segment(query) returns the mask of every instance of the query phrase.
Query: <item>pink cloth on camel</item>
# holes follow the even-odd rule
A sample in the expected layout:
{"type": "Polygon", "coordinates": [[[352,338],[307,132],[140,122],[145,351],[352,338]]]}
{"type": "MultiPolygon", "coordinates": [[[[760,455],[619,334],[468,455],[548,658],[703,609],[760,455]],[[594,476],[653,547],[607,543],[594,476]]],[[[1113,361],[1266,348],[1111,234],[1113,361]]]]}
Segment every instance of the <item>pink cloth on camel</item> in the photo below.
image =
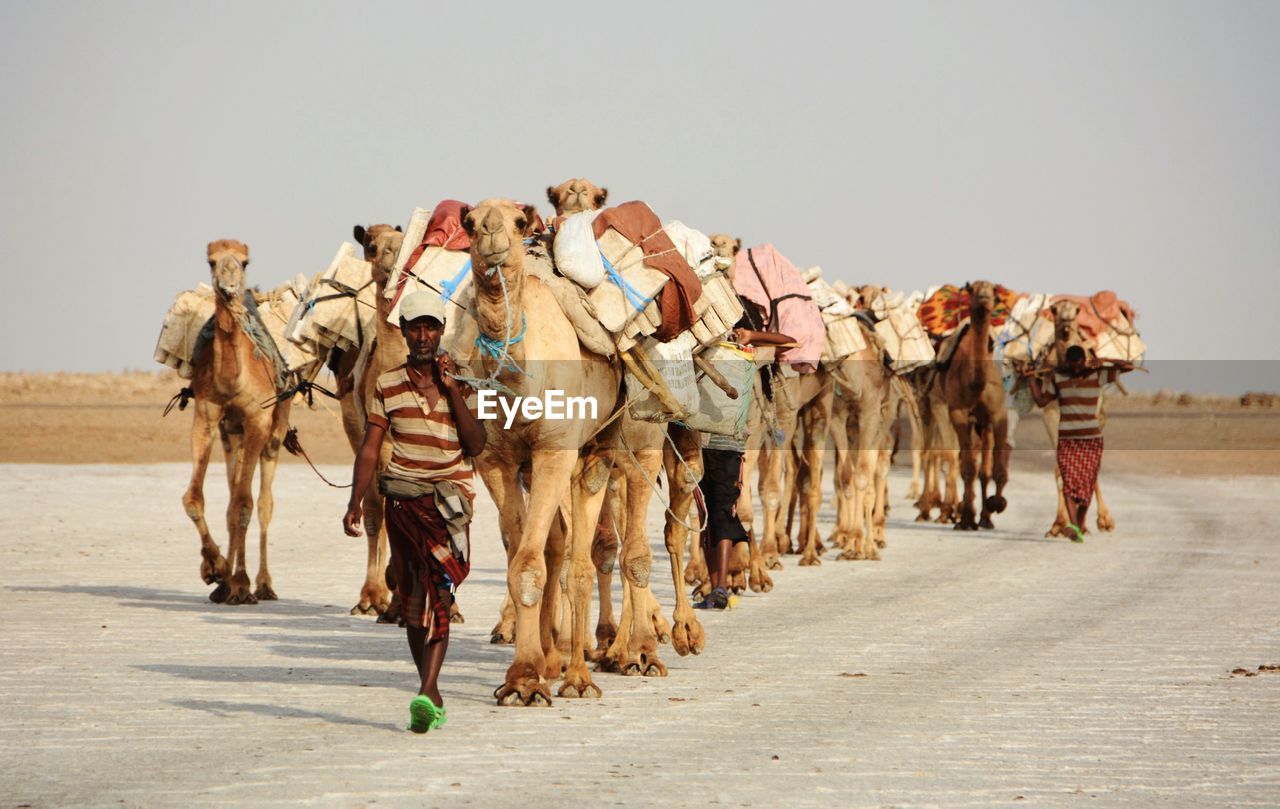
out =
{"type": "Polygon", "coordinates": [[[784,333],[795,339],[798,346],[780,351],[779,360],[794,364],[818,364],[825,344],[826,332],[819,308],[812,299],[810,291],[796,267],[771,244],[763,244],[749,250],[740,250],[735,258],[734,287],[738,294],[758,305],[768,318],[772,309],[772,302],[777,301],[777,322],[766,323],[767,330],[784,333]],[[752,259],[759,274],[752,268],[752,259]]]}

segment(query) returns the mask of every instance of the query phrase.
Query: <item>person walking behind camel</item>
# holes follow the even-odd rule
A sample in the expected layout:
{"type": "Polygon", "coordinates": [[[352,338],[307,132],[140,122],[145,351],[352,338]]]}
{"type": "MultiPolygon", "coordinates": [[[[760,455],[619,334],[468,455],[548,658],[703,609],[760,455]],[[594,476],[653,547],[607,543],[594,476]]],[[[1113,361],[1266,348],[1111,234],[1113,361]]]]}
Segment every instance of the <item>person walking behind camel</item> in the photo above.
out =
{"type": "Polygon", "coordinates": [[[409,647],[420,678],[419,694],[411,701],[409,730],[420,733],[445,725],[446,715],[437,680],[448,648],[449,614],[454,592],[469,573],[469,527],[474,496],[472,458],[485,449],[486,433],[466,399],[462,385],[453,376],[457,367],[447,354],[437,354],[444,329],[444,304],[438,295],[420,291],[407,297],[402,304],[400,326],[410,350],[406,363],[381,375],[377,380],[363,441],[354,464],[352,494],[342,523],[347,536],[361,536],[362,499],[373,480],[384,437],[390,434],[391,460],[380,480],[380,490],[387,499],[386,523],[396,590],[402,604],[409,647]]]}
{"type": "Polygon", "coordinates": [[[1043,407],[1058,399],[1060,413],[1056,456],[1070,523],[1069,527],[1075,534],[1072,542],[1083,542],[1084,519],[1093,496],[1102,459],[1103,447],[1102,425],[1099,416],[1099,403],[1103,385],[1114,381],[1122,366],[1102,369],[1088,365],[1085,348],[1073,344],[1065,351],[1065,365],[1054,370],[1050,390],[1043,389],[1038,376],[1029,375],[1028,380],[1032,397],[1038,406],[1043,407]]]}

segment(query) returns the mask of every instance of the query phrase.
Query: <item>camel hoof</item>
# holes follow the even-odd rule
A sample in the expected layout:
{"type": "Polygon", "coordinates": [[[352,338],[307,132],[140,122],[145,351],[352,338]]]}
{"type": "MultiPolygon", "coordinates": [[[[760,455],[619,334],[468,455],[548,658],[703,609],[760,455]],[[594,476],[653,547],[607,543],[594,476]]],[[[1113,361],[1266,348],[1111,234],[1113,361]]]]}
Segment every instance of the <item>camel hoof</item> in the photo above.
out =
{"type": "Polygon", "coordinates": [[[822,565],[821,559],[815,555],[804,555],[798,564],[803,567],[814,567],[822,565]]]}
{"type": "Polygon", "coordinates": [[[953,527],[954,530],[961,531],[977,531],[977,524],[973,522],[963,520],[956,523],[953,527]]]}
{"type": "Polygon", "coordinates": [[[688,621],[677,619],[673,633],[672,646],[679,656],[699,655],[705,646],[705,634],[703,628],[696,618],[691,616],[688,621]]]}
{"type": "Polygon", "coordinates": [[[1115,530],[1116,526],[1114,519],[1108,518],[1104,520],[1101,516],[1097,521],[1096,524],[1097,529],[1101,532],[1111,532],[1115,530]]]}
{"type": "Polygon", "coordinates": [[[765,565],[768,570],[780,570],[784,569],[784,565],[779,556],[765,556],[765,565]]]}
{"type": "Polygon", "coordinates": [[[209,593],[209,600],[214,603],[221,604],[227,601],[230,588],[226,582],[219,582],[214,590],[209,593]]]}
{"type": "Polygon", "coordinates": [[[552,703],[549,692],[540,682],[530,682],[526,681],[513,684],[505,683],[494,692],[497,703],[502,706],[517,707],[551,707],[552,703]]]}
{"type": "Polygon", "coordinates": [[[249,605],[256,605],[259,601],[251,592],[237,593],[232,592],[226,599],[224,603],[230,606],[249,605]]]}
{"type": "Polygon", "coordinates": [[[860,559],[861,555],[854,551],[849,549],[845,549],[835,558],[839,561],[852,561],[860,559]]]}
{"type": "Polygon", "coordinates": [[[986,499],[985,503],[986,509],[989,513],[1003,513],[1007,506],[1007,500],[1001,495],[992,495],[986,499]]]}
{"type": "Polygon", "coordinates": [[[649,659],[644,667],[643,676],[648,677],[666,677],[668,673],[667,669],[663,663],[655,658],[649,659]]]}
{"type": "Polygon", "coordinates": [[[865,554],[865,560],[870,561],[881,561],[881,557],[878,551],[878,549],[873,546],[871,550],[865,554]]]}
{"type": "Polygon", "coordinates": [[[449,619],[451,624],[464,624],[465,620],[464,616],[455,604],[451,608],[449,619]]]}
{"type": "Polygon", "coordinates": [[[994,529],[994,525],[990,517],[982,517],[978,524],[980,528],[989,530],[994,529]]]}
{"type": "Polygon", "coordinates": [[[269,584],[261,584],[254,593],[254,595],[258,601],[274,601],[279,599],[277,595],[269,584]]]}
{"type": "Polygon", "coordinates": [[[596,662],[596,666],[595,671],[603,673],[623,673],[620,665],[617,661],[610,657],[606,651],[596,662]]]}
{"type": "Polygon", "coordinates": [[[603,692],[591,679],[589,675],[584,669],[580,671],[566,672],[565,681],[557,691],[559,697],[573,699],[584,699],[591,698],[598,699],[603,696],[603,692]]]}
{"type": "Polygon", "coordinates": [[[922,512],[916,515],[914,522],[919,523],[926,523],[931,521],[931,518],[929,514],[924,512],[922,512]]]}
{"type": "Polygon", "coordinates": [[[491,635],[490,643],[494,645],[508,645],[514,642],[514,638],[509,638],[500,632],[496,632],[491,635]]]}

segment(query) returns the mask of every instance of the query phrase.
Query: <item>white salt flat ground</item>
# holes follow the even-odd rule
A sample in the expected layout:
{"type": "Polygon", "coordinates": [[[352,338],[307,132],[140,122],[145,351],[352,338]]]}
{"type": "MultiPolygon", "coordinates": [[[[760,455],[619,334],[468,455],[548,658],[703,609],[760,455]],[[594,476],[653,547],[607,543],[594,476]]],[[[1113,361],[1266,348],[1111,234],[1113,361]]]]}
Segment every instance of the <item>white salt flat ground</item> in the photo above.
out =
{"type": "MultiPolygon", "coordinates": [[[[1108,477],[1108,493],[1121,530],[1079,546],[1041,539],[1052,495],[1048,475],[1014,470],[1009,510],[994,532],[967,534],[909,523],[902,476],[893,478],[894,505],[885,561],[798,568],[791,557],[769,596],[746,595],[732,612],[704,616],[710,643],[701,657],[680,658],[665,648],[666,680],[597,675],[605,698],[589,702],[558,700],[550,710],[497,708],[491,697],[512,652],[486,642],[503,588],[494,507],[482,494],[473,538],[477,566],[459,598],[469,623],[457,628],[443,686],[451,714],[448,728],[422,737],[402,731],[414,678],[401,631],[348,615],[363,571],[363,541],[343,537],[338,524],[345,498],[296,465],[280,469],[271,559],[280,602],[236,608],[211,605],[197,576],[198,540],[180,505],[185,465],[71,467],[0,465],[0,602],[5,618],[0,666],[0,809],[22,806],[735,806],[1274,806],[1280,803],[1280,674],[1233,678],[1231,669],[1280,662],[1280,481],[1108,477]]],[[[218,516],[226,501],[224,479],[216,466],[209,476],[210,513],[218,516]]],[[[665,553],[657,553],[657,591],[670,610],[665,553]]],[[[650,514],[652,536],[660,537],[657,507],[650,514]]]]}

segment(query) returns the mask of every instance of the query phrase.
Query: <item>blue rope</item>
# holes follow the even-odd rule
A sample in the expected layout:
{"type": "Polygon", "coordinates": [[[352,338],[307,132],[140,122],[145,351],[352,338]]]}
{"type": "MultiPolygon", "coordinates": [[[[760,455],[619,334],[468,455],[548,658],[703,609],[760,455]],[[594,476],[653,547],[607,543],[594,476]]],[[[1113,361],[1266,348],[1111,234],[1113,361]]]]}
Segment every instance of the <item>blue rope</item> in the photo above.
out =
{"type": "MultiPolygon", "coordinates": [[[[639,290],[630,285],[615,268],[601,250],[601,258],[608,278],[619,287],[630,304],[634,307],[637,312],[642,311],[652,299],[643,297],[639,290]]],[[[599,242],[596,246],[599,250],[599,242]]]]}
{"type": "Polygon", "coordinates": [[[505,349],[510,346],[521,342],[524,338],[527,326],[527,322],[522,313],[522,327],[519,334],[508,340],[493,338],[481,333],[476,338],[475,345],[492,358],[500,361],[500,370],[508,370],[522,374],[522,369],[510,358],[505,349]]]}

